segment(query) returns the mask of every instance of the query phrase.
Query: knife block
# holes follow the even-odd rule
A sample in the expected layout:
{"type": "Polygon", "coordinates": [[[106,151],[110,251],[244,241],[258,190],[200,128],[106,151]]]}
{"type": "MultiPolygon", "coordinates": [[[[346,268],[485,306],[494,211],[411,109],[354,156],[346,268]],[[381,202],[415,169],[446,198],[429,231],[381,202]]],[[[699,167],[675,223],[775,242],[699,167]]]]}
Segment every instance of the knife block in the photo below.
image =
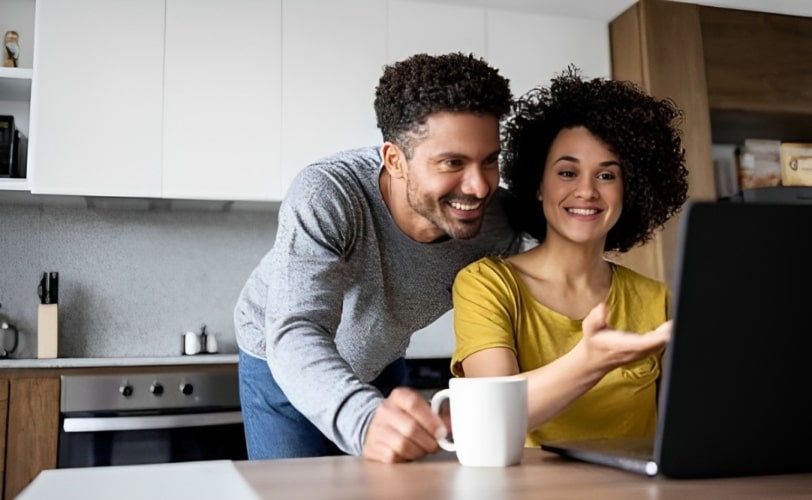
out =
{"type": "Polygon", "coordinates": [[[38,309],[37,351],[37,358],[57,358],[58,334],[58,304],[39,304],[38,309]]]}

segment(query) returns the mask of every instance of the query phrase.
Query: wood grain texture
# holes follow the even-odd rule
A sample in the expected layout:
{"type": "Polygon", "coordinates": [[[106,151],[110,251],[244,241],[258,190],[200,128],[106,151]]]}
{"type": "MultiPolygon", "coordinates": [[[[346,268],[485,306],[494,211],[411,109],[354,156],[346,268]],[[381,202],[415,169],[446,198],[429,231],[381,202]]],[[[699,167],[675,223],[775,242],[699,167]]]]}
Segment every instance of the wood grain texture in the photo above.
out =
{"type": "Polygon", "coordinates": [[[758,111],[804,113],[812,113],[812,18],[708,7],[700,7],[701,30],[704,41],[709,100],[711,108],[758,111]]]}
{"type": "Polygon", "coordinates": [[[236,467],[261,499],[311,499],[322,498],[354,500],[505,499],[554,499],[649,500],[708,499],[744,499],[807,498],[812,486],[812,474],[779,475],[755,477],[695,480],[671,480],[647,477],[608,467],[573,461],[536,448],[525,448],[521,465],[508,467],[462,467],[453,454],[445,451],[416,462],[401,464],[379,464],[348,456],[296,459],[234,462],[236,467]]]}
{"type": "Polygon", "coordinates": [[[3,499],[3,494],[5,482],[6,437],[7,433],[8,411],[9,380],[5,378],[0,378],[0,499],[3,499]]]}
{"type": "MultiPolygon", "coordinates": [[[[711,153],[711,131],[702,36],[697,5],[655,0],[641,0],[609,24],[612,43],[613,79],[634,81],[655,97],[672,99],[685,115],[680,126],[688,171],[689,199],[715,199],[715,185],[711,153]]],[[[619,257],[618,261],[646,275],[673,285],[675,270],[679,219],[679,214],[671,219],[650,243],[619,257]]]]}
{"type": "Polygon", "coordinates": [[[58,378],[21,378],[12,380],[10,386],[7,443],[7,466],[4,491],[6,500],[13,498],[44,469],[52,469],[56,467],[59,417],[59,396],[60,384],[58,378]]]}

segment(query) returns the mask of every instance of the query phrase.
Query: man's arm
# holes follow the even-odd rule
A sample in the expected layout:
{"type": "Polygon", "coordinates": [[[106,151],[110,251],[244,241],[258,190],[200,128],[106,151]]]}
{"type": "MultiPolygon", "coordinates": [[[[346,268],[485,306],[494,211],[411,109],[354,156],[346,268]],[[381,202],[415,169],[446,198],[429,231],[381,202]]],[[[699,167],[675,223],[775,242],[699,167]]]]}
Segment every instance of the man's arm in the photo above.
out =
{"type": "MultiPolygon", "coordinates": [[[[348,257],[359,240],[363,199],[354,199],[352,192],[338,186],[325,176],[314,171],[305,173],[297,179],[280,211],[277,239],[268,262],[266,318],[266,355],[274,377],[292,404],[345,452],[380,461],[400,461],[412,459],[437,450],[435,434],[440,433],[442,424],[418,393],[403,389],[395,391],[386,402],[374,387],[361,381],[338,351],[334,338],[341,320],[345,291],[358,281],[357,272],[348,263],[348,257]]],[[[358,342],[363,343],[364,337],[359,335],[358,342]]]]}

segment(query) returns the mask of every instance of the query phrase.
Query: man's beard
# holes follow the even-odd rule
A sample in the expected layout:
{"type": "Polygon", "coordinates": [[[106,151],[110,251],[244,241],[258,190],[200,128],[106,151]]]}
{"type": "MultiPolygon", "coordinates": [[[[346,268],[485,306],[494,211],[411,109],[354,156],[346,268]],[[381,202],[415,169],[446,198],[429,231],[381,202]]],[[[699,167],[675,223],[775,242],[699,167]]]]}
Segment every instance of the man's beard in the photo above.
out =
{"type": "Polygon", "coordinates": [[[462,220],[454,219],[445,213],[444,207],[448,202],[456,200],[465,203],[487,203],[475,197],[446,196],[437,201],[413,191],[411,182],[407,180],[407,201],[412,210],[431,222],[434,226],[440,229],[451,238],[465,240],[473,238],[480,232],[483,217],[469,220],[462,220]]]}

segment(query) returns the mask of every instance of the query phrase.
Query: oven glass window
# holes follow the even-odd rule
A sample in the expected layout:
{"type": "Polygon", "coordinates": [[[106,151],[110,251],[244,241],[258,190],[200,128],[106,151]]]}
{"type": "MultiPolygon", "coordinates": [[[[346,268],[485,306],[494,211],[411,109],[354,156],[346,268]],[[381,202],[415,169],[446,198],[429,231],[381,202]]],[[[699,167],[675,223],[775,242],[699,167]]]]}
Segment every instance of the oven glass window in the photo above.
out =
{"type": "Polygon", "coordinates": [[[78,432],[60,432],[58,468],[162,463],[220,459],[247,460],[247,455],[243,428],[243,424],[225,424],[215,426],[141,430],[78,432]]]}

